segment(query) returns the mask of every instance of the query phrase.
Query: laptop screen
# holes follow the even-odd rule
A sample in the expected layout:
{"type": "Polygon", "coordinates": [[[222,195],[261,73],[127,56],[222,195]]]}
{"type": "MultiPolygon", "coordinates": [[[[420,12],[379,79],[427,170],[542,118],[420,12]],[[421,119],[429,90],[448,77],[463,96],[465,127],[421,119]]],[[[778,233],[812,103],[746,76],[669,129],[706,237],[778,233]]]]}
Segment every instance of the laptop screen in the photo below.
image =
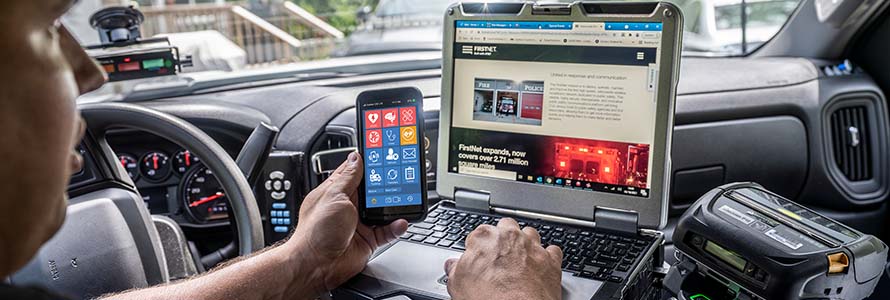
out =
{"type": "Polygon", "coordinates": [[[576,189],[644,197],[649,197],[653,147],[656,127],[656,95],[662,23],[486,21],[485,21],[455,21],[452,117],[448,158],[448,172],[576,189]]]}

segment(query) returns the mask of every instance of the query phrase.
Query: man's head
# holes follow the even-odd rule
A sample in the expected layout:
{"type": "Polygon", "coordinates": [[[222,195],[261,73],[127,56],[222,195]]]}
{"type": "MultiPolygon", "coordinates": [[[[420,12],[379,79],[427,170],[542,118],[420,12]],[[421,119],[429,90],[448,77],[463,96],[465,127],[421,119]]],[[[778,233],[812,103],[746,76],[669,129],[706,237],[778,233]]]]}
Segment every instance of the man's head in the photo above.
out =
{"type": "Polygon", "coordinates": [[[0,155],[4,160],[0,167],[0,277],[6,276],[23,266],[58,229],[64,219],[66,204],[65,192],[70,173],[80,168],[81,159],[73,150],[82,135],[83,125],[75,106],[76,97],[101,85],[106,79],[100,68],[91,60],[58,20],[72,4],[74,0],[10,0],[0,2],[0,39],[5,44],[0,49],[0,57],[6,66],[0,74],[0,128],[3,132],[3,140],[0,144],[0,155]]]}

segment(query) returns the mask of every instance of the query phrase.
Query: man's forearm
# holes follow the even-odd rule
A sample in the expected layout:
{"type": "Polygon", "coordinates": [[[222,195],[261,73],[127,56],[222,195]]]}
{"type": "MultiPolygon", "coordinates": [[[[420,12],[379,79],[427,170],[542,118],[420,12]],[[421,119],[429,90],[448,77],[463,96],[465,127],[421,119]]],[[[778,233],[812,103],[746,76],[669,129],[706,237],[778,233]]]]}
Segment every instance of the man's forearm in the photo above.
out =
{"type": "Polygon", "coordinates": [[[268,250],[262,253],[197,277],[169,284],[112,295],[104,299],[130,299],[135,300],[166,299],[187,299],[191,300],[210,299],[314,299],[322,292],[323,286],[320,266],[314,266],[307,256],[301,255],[301,245],[295,241],[268,250]]]}

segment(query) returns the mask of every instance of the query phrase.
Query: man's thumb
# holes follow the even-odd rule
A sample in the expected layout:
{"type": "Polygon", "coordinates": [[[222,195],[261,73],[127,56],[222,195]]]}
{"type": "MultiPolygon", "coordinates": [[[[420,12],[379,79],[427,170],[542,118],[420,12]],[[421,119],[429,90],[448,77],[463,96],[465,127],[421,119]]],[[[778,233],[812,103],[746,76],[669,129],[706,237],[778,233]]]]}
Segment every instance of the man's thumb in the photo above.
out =
{"type": "Polygon", "coordinates": [[[444,266],[444,270],[447,276],[449,277],[452,275],[453,271],[457,264],[459,260],[459,258],[450,258],[445,261],[444,266]]]}

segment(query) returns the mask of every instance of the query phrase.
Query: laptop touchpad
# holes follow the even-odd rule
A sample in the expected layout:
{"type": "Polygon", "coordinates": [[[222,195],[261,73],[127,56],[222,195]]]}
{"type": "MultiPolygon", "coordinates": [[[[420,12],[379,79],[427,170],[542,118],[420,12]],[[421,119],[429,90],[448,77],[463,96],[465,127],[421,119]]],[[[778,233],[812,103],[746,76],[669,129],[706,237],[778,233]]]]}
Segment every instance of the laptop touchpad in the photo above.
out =
{"type": "Polygon", "coordinates": [[[369,262],[367,266],[362,273],[370,277],[422,291],[439,295],[448,299],[447,287],[440,282],[444,275],[444,262],[449,258],[461,256],[461,252],[454,251],[406,242],[397,242],[397,243],[369,262]]]}
{"type": "MultiPolygon", "coordinates": [[[[438,295],[445,299],[450,298],[443,280],[444,276],[444,262],[449,258],[461,256],[461,252],[426,246],[408,242],[397,242],[396,244],[369,262],[367,266],[362,273],[370,277],[418,290],[438,295]]],[[[563,271],[563,299],[589,299],[599,288],[602,283],[598,281],[574,277],[563,271]]]]}

